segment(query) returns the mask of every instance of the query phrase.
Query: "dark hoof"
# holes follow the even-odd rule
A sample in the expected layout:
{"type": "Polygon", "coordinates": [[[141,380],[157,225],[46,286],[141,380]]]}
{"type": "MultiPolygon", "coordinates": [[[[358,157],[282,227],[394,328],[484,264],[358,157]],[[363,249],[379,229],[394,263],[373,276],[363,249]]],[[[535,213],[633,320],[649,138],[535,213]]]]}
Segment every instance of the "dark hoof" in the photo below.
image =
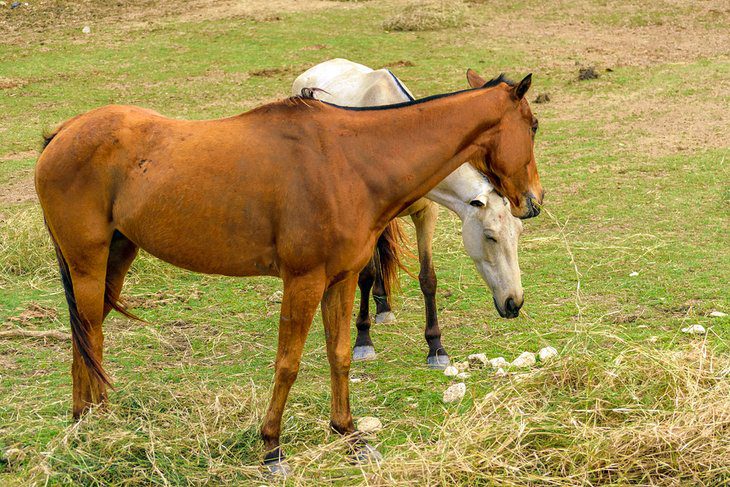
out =
{"type": "Polygon", "coordinates": [[[386,311],[388,312],[383,312],[376,314],[375,318],[375,322],[378,323],[382,323],[386,324],[390,323],[394,323],[396,322],[396,318],[393,312],[391,311],[386,311]]]}
{"type": "Polygon", "coordinates": [[[277,450],[266,455],[263,463],[264,471],[264,475],[268,478],[283,478],[287,477],[291,474],[291,470],[284,456],[277,450]]]}
{"type": "Polygon", "coordinates": [[[353,349],[352,360],[355,361],[367,361],[374,360],[378,357],[373,346],[357,346],[353,349]]]}
{"type": "Polygon", "coordinates": [[[383,459],[382,455],[376,448],[365,442],[366,443],[361,443],[356,446],[352,458],[353,462],[360,465],[373,463],[376,464],[380,464],[383,459]]]}
{"type": "Polygon", "coordinates": [[[436,355],[427,357],[427,363],[429,368],[437,370],[442,370],[446,368],[446,367],[450,365],[450,360],[448,355],[436,355]]]}

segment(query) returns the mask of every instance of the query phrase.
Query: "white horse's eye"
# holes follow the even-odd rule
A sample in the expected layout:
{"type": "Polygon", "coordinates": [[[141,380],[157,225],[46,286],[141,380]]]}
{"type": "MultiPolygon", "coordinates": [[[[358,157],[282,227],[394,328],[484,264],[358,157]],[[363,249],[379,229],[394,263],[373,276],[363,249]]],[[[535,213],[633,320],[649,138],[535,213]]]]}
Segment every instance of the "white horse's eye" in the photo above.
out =
{"type": "Polygon", "coordinates": [[[494,236],[488,233],[484,233],[484,238],[489,241],[497,243],[496,237],[495,239],[494,236]]]}

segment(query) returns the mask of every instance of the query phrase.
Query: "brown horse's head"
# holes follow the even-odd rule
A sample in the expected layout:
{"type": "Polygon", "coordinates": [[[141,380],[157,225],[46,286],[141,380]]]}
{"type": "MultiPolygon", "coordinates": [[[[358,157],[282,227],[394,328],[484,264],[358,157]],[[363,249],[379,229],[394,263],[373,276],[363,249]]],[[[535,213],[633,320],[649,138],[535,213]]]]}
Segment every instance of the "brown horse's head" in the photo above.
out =
{"type": "Polygon", "coordinates": [[[519,84],[511,83],[501,76],[490,81],[486,81],[474,71],[469,69],[466,75],[471,88],[479,88],[491,86],[499,87],[507,92],[509,101],[505,112],[494,134],[484,146],[485,156],[482,164],[476,164],[487,176],[495,188],[510,201],[512,215],[524,219],[534,217],[540,213],[540,206],[543,200],[544,192],[540,182],[533,150],[535,136],[538,126],[537,120],[532,113],[525,95],[531,84],[531,75],[526,76],[519,84]]]}

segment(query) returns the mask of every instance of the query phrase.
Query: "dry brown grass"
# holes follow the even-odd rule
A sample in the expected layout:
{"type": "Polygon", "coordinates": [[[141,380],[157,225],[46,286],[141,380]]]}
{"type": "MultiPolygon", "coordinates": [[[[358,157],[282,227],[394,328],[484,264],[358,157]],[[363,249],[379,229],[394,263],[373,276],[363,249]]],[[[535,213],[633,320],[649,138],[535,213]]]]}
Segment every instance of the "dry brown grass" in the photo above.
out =
{"type": "Polygon", "coordinates": [[[401,12],[383,21],[383,28],[387,31],[415,31],[436,30],[463,26],[466,18],[466,7],[461,1],[448,1],[440,0],[438,1],[420,1],[406,5],[401,12]]]}

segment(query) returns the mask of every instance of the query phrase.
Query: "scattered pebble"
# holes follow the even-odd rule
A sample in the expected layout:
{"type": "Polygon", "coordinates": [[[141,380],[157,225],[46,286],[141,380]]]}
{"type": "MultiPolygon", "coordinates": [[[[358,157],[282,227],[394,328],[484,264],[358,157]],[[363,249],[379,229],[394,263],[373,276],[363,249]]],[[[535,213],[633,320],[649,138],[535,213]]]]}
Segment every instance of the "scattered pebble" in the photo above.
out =
{"type": "Polygon", "coordinates": [[[82,29],[82,33],[86,34],[90,34],[91,32],[91,30],[89,26],[84,26],[82,29]]]}
{"type": "Polygon", "coordinates": [[[362,382],[362,379],[358,377],[352,377],[351,379],[350,377],[350,382],[353,383],[358,383],[362,382]]]}
{"type": "Polygon", "coordinates": [[[557,357],[559,352],[553,347],[549,346],[541,349],[538,353],[541,362],[547,362],[557,357]]]}
{"type": "Polygon", "coordinates": [[[502,356],[491,359],[489,361],[492,367],[496,369],[497,368],[508,366],[509,364],[502,356]]]}
{"type": "Polygon", "coordinates": [[[364,433],[374,433],[380,431],[383,427],[382,422],[378,418],[372,417],[363,417],[358,420],[357,425],[357,430],[364,433]]]}
{"type": "Polygon", "coordinates": [[[546,103],[550,102],[550,95],[547,93],[543,93],[541,94],[540,94],[535,98],[534,103],[539,104],[546,103]]]}
{"type": "Polygon", "coordinates": [[[536,364],[536,358],[534,353],[529,352],[525,351],[513,361],[511,365],[515,367],[530,367],[536,364]]]}
{"type": "Polygon", "coordinates": [[[701,325],[697,324],[695,324],[685,328],[680,329],[683,333],[701,335],[705,334],[706,332],[705,328],[701,325]]]}
{"type": "Polygon", "coordinates": [[[629,274],[630,277],[636,277],[640,274],[638,272],[634,271],[629,274]]]}
{"type": "Polygon", "coordinates": [[[503,377],[507,375],[507,373],[504,369],[500,367],[496,372],[495,375],[498,377],[503,377]]]}
{"type": "Polygon", "coordinates": [[[469,363],[466,361],[462,362],[454,362],[453,365],[454,366],[460,371],[458,372],[463,372],[469,369],[469,363]]]}
{"type": "Polygon", "coordinates": [[[459,372],[456,377],[460,379],[466,379],[470,377],[472,375],[468,372],[459,372]]]}
{"type": "Polygon", "coordinates": [[[466,387],[465,383],[461,382],[453,385],[446,389],[443,394],[443,403],[449,403],[461,400],[464,396],[466,392],[466,387]]]}
{"type": "Polygon", "coordinates": [[[447,366],[444,370],[444,375],[451,377],[456,376],[459,374],[459,370],[454,366],[450,365],[451,366],[447,366]]]}
{"type": "Polygon", "coordinates": [[[712,311],[710,314],[711,317],[724,317],[729,316],[725,313],[720,311],[712,311]]]}
{"type": "Polygon", "coordinates": [[[17,2],[13,2],[10,7],[11,9],[15,9],[21,6],[21,2],[15,1],[17,2]]]}
{"type": "Polygon", "coordinates": [[[468,361],[470,366],[477,367],[483,367],[487,365],[489,361],[485,354],[481,353],[477,354],[472,354],[468,356],[468,361]]]}

